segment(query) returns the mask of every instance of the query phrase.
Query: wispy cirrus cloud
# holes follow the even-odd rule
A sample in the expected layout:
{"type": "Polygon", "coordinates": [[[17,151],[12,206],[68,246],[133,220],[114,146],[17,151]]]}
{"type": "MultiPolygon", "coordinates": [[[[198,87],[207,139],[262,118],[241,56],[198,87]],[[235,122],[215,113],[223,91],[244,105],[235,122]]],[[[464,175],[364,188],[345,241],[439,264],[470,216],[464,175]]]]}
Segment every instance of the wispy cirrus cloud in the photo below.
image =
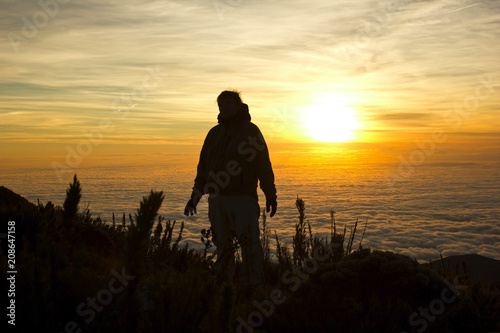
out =
{"type": "MultiPolygon", "coordinates": [[[[50,137],[66,140],[65,131],[80,132],[102,118],[113,118],[112,105],[117,98],[129,98],[127,118],[114,121],[121,131],[108,134],[110,139],[127,132],[142,135],[153,129],[156,137],[181,141],[188,137],[201,139],[208,128],[214,124],[217,113],[215,98],[225,88],[239,88],[249,103],[256,119],[264,119],[279,105],[293,105],[295,113],[316,95],[333,91],[354,96],[362,120],[367,122],[366,130],[409,128],[425,131],[428,126],[440,126],[444,110],[468,94],[473,94],[480,74],[500,72],[499,55],[500,4],[495,1],[390,1],[384,4],[373,1],[327,3],[303,1],[243,1],[220,16],[212,3],[203,1],[67,1],[42,2],[58,5],[45,10],[36,2],[4,0],[0,35],[4,40],[0,55],[2,63],[0,87],[3,91],[0,110],[6,126],[23,126],[24,132],[50,130],[50,137]],[[129,97],[139,92],[149,68],[158,68],[162,82],[140,99],[129,97]],[[29,118],[14,112],[30,112],[29,118]]],[[[493,93],[489,99],[481,102],[482,111],[476,113],[464,130],[491,132],[500,121],[497,114],[500,97],[493,93]],[[490,126],[473,127],[485,121],[490,126]]]]}

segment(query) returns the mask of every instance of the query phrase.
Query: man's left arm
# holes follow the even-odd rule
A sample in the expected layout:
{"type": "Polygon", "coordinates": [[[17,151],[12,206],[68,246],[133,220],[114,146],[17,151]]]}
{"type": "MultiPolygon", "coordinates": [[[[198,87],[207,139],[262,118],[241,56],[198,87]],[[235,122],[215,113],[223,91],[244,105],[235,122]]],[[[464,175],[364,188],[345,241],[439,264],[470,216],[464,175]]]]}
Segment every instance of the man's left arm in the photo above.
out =
{"type": "Polygon", "coordinates": [[[275,179],[273,170],[269,155],[268,147],[261,132],[257,128],[257,142],[256,147],[258,151],[257,154],[256,165],[257,173],[260,183],[260,187],[264,193],[266,198],[266,210],[267,212],[271,211],[270,217],[274,216],[277,209],[277,199],[275,183],[275,179]]]}

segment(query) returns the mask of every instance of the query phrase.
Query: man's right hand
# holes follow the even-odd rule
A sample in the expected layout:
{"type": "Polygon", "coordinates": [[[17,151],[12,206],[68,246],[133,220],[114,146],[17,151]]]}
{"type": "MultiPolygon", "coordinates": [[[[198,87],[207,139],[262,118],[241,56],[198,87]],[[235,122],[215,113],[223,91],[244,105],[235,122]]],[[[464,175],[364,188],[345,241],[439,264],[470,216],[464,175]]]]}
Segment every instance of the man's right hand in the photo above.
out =
{"type": "Polygon", "coordinates": [[[191,215],[191,216],[197,213],[196,207],[199,201],[199,198],[198,200],[191,198],[186,205],[184,212],[184,215],[188,216],[191,215]]]}

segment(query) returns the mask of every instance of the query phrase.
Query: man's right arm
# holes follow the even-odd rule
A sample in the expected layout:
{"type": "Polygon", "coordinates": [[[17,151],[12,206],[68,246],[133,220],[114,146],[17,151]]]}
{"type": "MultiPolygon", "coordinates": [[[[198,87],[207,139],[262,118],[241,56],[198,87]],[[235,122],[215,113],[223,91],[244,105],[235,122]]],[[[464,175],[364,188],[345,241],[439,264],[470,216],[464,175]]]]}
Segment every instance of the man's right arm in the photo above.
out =
{"type": "Polygon", "coordinates": [[[197,205],[204,193],[204,189],[206,185],[207,181],[207,176],[208,158],[207,147],[210,143],[210,139],[214,129],[213,127],[209,132],[206,137],[200,153],[200,156],[197,168],[197,174],[195,179],[193,188],[190,199],[187,204],[184,213],[186,216],[195,214],[197,213],[196,208],[197,205]]]}
{"type": "Polygon", "coordinates": [[[191,197],[187,203],[184,211],[184,215],[189,216],[197,213],[196,207],[204,193],[203,194],[203,190],[205,186],[206,180],[206,166],[204,157],[205,153],[205,144],[204,144],[201,151],[200,156],[199,162],[197,168],[197,173],[192,190],[191,197]]]}
{"type": "Polygon", "coordinates": [[[197,174],[194,183],[193,191],[191,197],[191,198],[195,197],[199,197],[198,201],[204,193],[204,189],[207,182],[208,155],[207,151],[213,131],[214,129],[210,130],[205,139],[200,153],[200,156],[197,168],[197,174]]]}

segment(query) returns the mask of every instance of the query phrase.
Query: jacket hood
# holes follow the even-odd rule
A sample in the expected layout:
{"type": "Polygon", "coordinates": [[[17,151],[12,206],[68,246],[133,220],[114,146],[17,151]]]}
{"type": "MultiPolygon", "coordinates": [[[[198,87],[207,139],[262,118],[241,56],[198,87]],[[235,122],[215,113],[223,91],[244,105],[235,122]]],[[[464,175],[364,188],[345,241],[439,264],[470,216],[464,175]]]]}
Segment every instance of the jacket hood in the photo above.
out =
{"type": "Polygon", "coordinates": [[[247,121],[251,121],[251,117],[249,113],[249,109],[247,104],[243,103],[240,109],[233,117],[224,119],[220,117],[220,112],[217,118],[219,123],[227,126],[228,125],[234,124],[247,121]]]}

